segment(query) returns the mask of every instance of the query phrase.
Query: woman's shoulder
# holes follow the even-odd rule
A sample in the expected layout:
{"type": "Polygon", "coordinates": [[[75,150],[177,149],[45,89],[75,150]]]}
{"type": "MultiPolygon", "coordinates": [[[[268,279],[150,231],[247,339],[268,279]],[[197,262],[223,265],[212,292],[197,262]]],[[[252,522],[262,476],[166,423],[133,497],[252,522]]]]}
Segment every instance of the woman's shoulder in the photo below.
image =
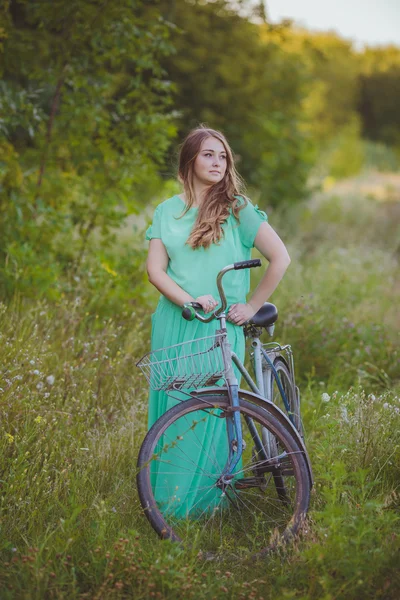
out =
{"type": "Polygon", "coordinates": [[[236,205],[240,207],[244,207],[250,202],[251,205],[250,199],[243,195],[234,195],[233,197],[236,201],[236,205]]]}
{"type": "Polygon", "coordinates": [[[156,211],[163,211],[178,208],[176,207],[182,208],[183,204],[183,200],[180,199],[178,195],[173,195],[162,202],[156,206],[156,211]]]}
{"type": "Polygon", "coordinates": [[[239,218],[241,214],[246,215],[251,215],[255,214],[260,217],[264,220],[269,220],[265,212],[259,209],[258,204],[253,204],[251,200],[247,197],[243,195],[235,195],[234,198],[237,199],[237,205],[239,209],[239,218]]]}

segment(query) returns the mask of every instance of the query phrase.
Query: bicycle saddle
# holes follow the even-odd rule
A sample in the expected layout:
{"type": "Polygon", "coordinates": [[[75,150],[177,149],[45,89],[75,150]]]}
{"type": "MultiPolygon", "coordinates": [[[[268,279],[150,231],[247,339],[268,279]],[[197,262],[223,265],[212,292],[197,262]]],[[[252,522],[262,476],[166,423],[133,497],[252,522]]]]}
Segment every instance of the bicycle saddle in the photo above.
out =
{"type": "Polygon", "coordinates": [[[274,304],[266,302],[259,310],[246,324],[254,325],[258,327],[266,327],[270,326],[276,322],[278,318],[278,312],[277,308],[274,304]]]}

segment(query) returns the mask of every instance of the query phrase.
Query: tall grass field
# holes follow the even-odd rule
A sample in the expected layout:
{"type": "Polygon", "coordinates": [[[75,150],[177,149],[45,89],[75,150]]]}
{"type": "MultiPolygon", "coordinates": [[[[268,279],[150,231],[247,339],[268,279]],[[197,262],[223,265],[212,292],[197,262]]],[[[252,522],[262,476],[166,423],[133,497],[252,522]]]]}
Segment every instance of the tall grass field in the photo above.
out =
{"type": "Polygon", "coordinates": [[[400,313],[400,198],[393,193],[383,200],[355,193],[336,195],[334,189],[288,211],[270,212],[270,221],[287,244],[293,263],[272,299],[280,311],[274,339],[293,346],[305,430],[315,481],[309,517],[298,539],[261,560],[207,560],[197,551],[159,540],[142,514],[135,483],[137,453],[146,431],[147,387],[135,363],[149,348],[150,317],[158,296],[147,286],[140,302],[125,302],[111,317],[93,309],[88,294],[71,292],[56,302],[14,300],[10,305],[0,305],[1,404],[0,423],[1,466],[0,479],[0,599],[13,599],[188,599],[253,599],[395,600],[400,597],[400,366],[399,337],[400,313]]]}

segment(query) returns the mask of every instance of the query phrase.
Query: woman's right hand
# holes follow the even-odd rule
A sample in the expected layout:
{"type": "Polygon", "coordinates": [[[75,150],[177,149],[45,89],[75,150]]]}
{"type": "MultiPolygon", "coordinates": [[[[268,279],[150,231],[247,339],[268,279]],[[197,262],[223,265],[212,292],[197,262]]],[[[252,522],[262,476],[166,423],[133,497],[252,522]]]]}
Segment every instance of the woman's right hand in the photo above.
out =
{"type": "Polygon", "coordinates": [[[219,303],[214,299],[212,295],[204,295],[196,298],[195,301],[199,303],[202,306],[204,313],[208,313],[212,311],[217,307],[219,303]]]}

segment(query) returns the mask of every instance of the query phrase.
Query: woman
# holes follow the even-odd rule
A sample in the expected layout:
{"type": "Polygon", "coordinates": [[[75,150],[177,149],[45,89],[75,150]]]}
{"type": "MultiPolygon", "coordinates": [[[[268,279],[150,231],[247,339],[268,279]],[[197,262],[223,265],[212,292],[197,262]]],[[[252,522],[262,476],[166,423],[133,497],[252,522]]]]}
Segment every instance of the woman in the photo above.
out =
{"type": "MultiPolygon", "coordinates": [[[[179,159],[179,179],[183,186],[183,192],[168,199],[158,206],[145,238],[150,241],[147,265],[149,280],[162,294],[152,321],[152,350],[211,335],[216,331],[216,321],[204,325],[198,321],[186,322],[181,315],[184,303],[195,301],[201,304],[205,314],[209,313],[217,307],[219,297],[216,284],[216,275],[226,265],[251,258],[251,248],[255,246],[270,263],[251,299],[245,301],[250,285],[249,270],[232,271],[223,280],[228,303],[228,334],[235,353],[244,360],[244,336],[241,326],[254,315],[274,291],[290,263],[290,259],[283,243],[267,222],[267,216],[241,195],[241,180],[235,169],[232,151],[222,133],[205,127],[199,127],[190,132],[182,144],[179,159]]],[[[171,510],[171,494],[175,501],[172,510],[180,517],[190,514],[194,508],[204,510],[213,506],[218,490],[205,497],[199,493],[204,487],[203,474],[212,470],[212,465],[202,464],[196,481],[186,482],[182,473],[163,477],[163,461],[152,466],[152,480],[157,501],[167,503],[171,510]],[[174,496],[170,489],[178,491],[174,496]]],[[[199,452],[207,460],[201,448],[212,435],[213,442],[221,436],[221,455],[226,455],[226,433],[224,428],[210,420],[199,433],[183,442],[185,457],[196,465],[199,461],[199,452]]],[[[169,408],[177,401],[164,393],[152,391],[149,397],[149,427],[169,408]]]]}

